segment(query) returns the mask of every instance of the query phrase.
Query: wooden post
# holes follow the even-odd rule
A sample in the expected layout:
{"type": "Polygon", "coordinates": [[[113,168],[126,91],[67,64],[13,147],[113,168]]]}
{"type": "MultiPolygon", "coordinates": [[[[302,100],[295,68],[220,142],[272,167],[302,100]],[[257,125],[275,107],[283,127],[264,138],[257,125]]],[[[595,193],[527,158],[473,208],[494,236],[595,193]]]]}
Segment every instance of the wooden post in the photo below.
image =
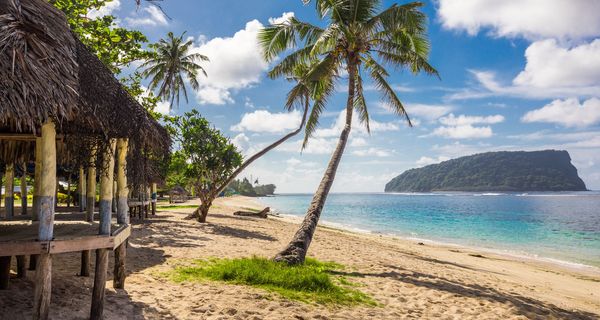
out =
{"type": "Polygon", "coordinates": [[[4,257],[0,257],[0,290],[6,290],[9,288],[10,280],[10,273],[11,261],[12,257],[10,256],[2,256],[4,257]]]}
{"type": "MultiPolygon", "coordinates": [[[[40,209],[39,197],[41,189],[41,183],[42,161],[42,137],[36,137],[35,154],[35,160],[34,183],[34,193],[33,198],[32,217],[32,221],[39,221],[39,215],[41,208],[40,209]]],[[[34,270],[35,268],[31,269],[29,270],[34,270]]]]}
{"type": "Polygon", "coordinates": [[[71,205],[71,173],[69,172],[67,179],[67,207],[69,208],[71,205]]]}
{"type": "Polygon", "coordinates": [[[29,266],[30,267],[27,269],[31,271],[36,270],[37,261],[38,257],[38,255],[31,255],[29,261],[29,266]]]}
{"type": "Polygon", "coordinates": [[[19,255],[16,257],[17,261],[17,278],[25,278],[26,276],[28,260],[28,256],[24,255],[19,255]]]}
{"type": "MultiPolygon", "coordinates": [[[[129,225],[128,202],[127,203],[129,191],[127,185],[126,166],[126,160],[128,148],[128,139],[117,139],[117,175],[116,179],[117,183],[117,223],[120,225],[129,225]]],[[[116,289],[124,289],[126,274],[126,251],[128,240],[127,240],[117,247],[114,253],[115,257],[113,276],[113,287],[116,289]]]]}
{"type": "Polygon", "coordinates": [[[94,145],[92,148],[90,162],[88,169],[87,179],[86,194],[87,192],[86,199],[87,197],[86,204],[86,208],[87,212],[86,219],[89,223],[94,221],[94,215],[96,192],[96,169],[95,165],[96,159],[96,148],[94,145]]]}
{"type": "Polygon", "coordinates": [[[86,184],[85,172],[82,165],[81,167],[80,165],[79,172],[78,188],[79,198],[79,206],[80,212],[85,212],[86,204],[86,189],[85,182],[86,184]]]}
{"type": "Polygon", "coordinates": [[[6,163],[5,184],[5,206],[6,218],[10,218],[14,216],[14,164],[10,163],[6,163]]]}
{"type": "Polygon", "coordinates": [[[27,176],[27,164],[25,161],[23,164],[23,173],[21,177],[20,185],[21,191],[21,214],[23,215],[27,215],[27,199],[28,195],[27,188],[27,184],[26,180],[27,176]]]}
{"type": "Polygon", "coordinates": [[[157,185],[156,183],[152,183],[151,192],[151,199],[152,211],[152,215],[155,215],[156,213],[157,194],[157,185]]]}
{"type": "Polygon", "coordinates": [[[117,182],[115,179],[113,182],[113,189],[112,206],[111,211],[114,213],[118,212],[117,211],[117,193],[116,195],[117,189],[117,182]]]}
{"type": "MultiPolygon", "coordinates": [[[[40,204],[38,238],[41,241],[49,241],[53,238],[55,190],[56,186],[56,134],[54,122],[48,121],[42,127],[42,136],[41,140],[42,148],[42,167],[39,198],[40,204]]],[[[52,261],[51,255],[44,253],[38,256],[36,269],[33,305],[33,319],[48,319],[49,308],[51,295],[51,283],[52,261]]]]}
{"type": "MultiPolygon", "coordinates": [[[[100,198],[99,211],[100,215],[99,232],[100,235],[110,235],[111,224],[113,188],[114,156],[116,141],[113,139],[108,150],[104,150],[103,159],[102,171],[100,176],[101,180],[100,185],[100,198]]],[[[94,281],[94,285],[92,293],[92,302],[90,315],[90,319],[95,320],[103,318],[103,313],[105,293],[106,280],[108,268],[108,249],[96,249],[96,265],[94,281]]]]}

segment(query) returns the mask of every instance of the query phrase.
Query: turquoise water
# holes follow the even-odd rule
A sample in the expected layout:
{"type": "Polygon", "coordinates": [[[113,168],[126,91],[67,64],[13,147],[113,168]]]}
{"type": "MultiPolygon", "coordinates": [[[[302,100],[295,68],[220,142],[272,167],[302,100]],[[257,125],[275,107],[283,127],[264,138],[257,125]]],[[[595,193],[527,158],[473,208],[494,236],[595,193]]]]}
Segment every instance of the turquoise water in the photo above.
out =
{"type": "MultiPolygon", "coordinates": [[[[509,194],[482,193],[396,194],[329,194],[321,220],[343,227],[377,233],[423,239],[496,250],[516,254],[600,267],[600,192],[579,192],[573,193],[509,194]]],[[[283,214],[303,216],[313,195],[303,194],[288,194],[261,198],[262,202],[283,214]]]]}

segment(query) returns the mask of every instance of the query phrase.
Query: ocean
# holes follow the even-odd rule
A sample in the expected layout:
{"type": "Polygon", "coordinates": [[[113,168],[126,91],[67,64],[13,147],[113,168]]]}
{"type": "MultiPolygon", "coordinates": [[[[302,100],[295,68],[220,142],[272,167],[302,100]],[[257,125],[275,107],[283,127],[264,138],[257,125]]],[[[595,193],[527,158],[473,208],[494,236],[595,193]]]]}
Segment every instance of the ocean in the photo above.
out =
{"type": "MultiPolygon", "coordinates": [[[[558,193],[420,193],[374,193],[330,194],[321,217],[322,223],[347,229],[377,234],[391,235],[423,241],[432,241],[471,247],[577,266],[600,267],[600,192],[588,192],[558,193]]],[[[303,217],[312,198],[312,194],[282,194],[271,197],[263,197],[259,200],[281,214],[303,217]]]]}

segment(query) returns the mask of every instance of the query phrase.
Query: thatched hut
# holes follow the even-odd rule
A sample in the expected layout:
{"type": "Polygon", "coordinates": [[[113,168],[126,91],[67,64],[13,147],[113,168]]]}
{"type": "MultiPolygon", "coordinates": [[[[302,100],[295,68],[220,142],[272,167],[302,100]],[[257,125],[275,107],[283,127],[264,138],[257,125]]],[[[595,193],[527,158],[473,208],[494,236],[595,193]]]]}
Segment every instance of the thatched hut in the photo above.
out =
{"type": "Polygon", "coordinates": [[[91,319],[100,319],[102,315],[109,250],[115,250],[115,266],[114,287],[124,287],[126,243],[130,233],[127,198],[129,188],[146,187],[161,179],[156,160],[168,156],[170,140],[166,131],[133,99],[105,66],[70,31],[64,14],[43,0],[0,0],[0,166],[12,175],[16,164],[25,168],[34,161],[34,204],[30,215],[14,216],[12,209],[5,212],[9,221],[0,222],[0,289],[8,287],[11,256],[17,256],[17,272],[20,277],[26,271],[25,260],[30,256],[35,273],[33,300],[33,319],[47,319],[50,303],[52,254],[82,251],[82,275],[89,273],[90,251],[96,249],[96,263],[91,315],[91,319]],[[79,178],[80,209],[87,203],[87,214],[81,216],[82,224],[59,224],[64,215],[55,214],[57,175],[60,171],[79,178]],[[100,180],[99,221],[94,222],[97,176],[100,180]],[[112,201],[115,194],[117,199],[116,219],[112,219],[112,201]],[[33,220],[32,224],[15,224],[10,222],[26,219],[33,220]]]}

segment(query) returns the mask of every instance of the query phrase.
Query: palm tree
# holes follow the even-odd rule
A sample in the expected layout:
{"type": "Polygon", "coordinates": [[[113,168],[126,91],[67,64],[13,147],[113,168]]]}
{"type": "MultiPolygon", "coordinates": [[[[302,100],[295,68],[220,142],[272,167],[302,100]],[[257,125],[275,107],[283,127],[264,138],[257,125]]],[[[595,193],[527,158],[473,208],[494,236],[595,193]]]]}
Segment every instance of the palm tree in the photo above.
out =
{"type": "Polygon", "coordinates": [[[200,71],[206,76],[207,75],[204,69],[197,61],[209,61],[208,57],[197,53],[187,53],[194,42],[190,40],[184,42],[183,38],[185,31],[180,37],[175,37],[173,33],[169,32],[166,39],[162,39],[157,43],[151,45],[155,52],[154,56],[142,64],[139,68],[146,68],[142,71],[142,75],[147,78],[152,78],[149,89],[153,91],[158,88],[157,96],[165,100],[169,100],[171,108],[175,100],[178,105],[179,103],[180,92],[183,92],[186,102],[188,102],[187,92],[183,77],[185,75],[194,90],[199,90],[199,84],[197,78],[200,71]]]}
{"type": "Polygon", "coordinates": [[[318,81],[314,81],[309,78],[309,73],[315,62],[309,60],[302,63],[298,63],[284,72],[270,72],[268,76],[273,79],[284,76],[289,82],[296,82],[293,88],[288,92],[285,107],[286,111],[292,111],[299,108],[303,109],[303,113],[301,123],[297,129],[287,134],[283,137],[269,145],[243,162],[219,188],[217,194],[219,194],[245,169],[253,162],[261,157],[268,152],[299,133],[304,128],[311,101],[313,99],[313,108],[323,108],[326,102],[326,98],[333,89],[332,79],[324,78],[318,81]]]}
{"type": "MultiPolygon", "coordinates": [[[[382,98],[397,115],[405,118],[409,126],[413,126],[402,103],[387,81],[389,74],[385,67],[387,65],[399,68],[407,68],[414,73],[424,72],[431,75],[438,75],[437,71],[428,63],[429,44],[426,33],[426,16],[419,10],[423,3],[415,2],[402,5],[394,5],[380,12],[381,0],[315,0],[316,8],[319,18],[326,21],[326,27],[322,28],[299,20],[293,17],[283,23],[272,25],[262,30],[259,36],[265,59],[270,62],[279,54],[300,44],[303,46],[291,53],[274,67],[272,74],[283,73],[299,64],[311,59],[319,59],[309,72],[309,78],[314,81],[322,81],[335,78],[344,71],[348,74],[347,102],[345,110],[345,124],[323,177],[308,209],[302,224],[287,247],[275,256],[274,260],[294,264],[303,263],[318,223],[320,215],[333,182],[351,130],[353,112],[357,111],[359,120],[369,131],[369,115],[365,98],[363,94],[363,74],[368,75],[374,83],[382,98]]],[[[325,105],[314,106],[307,122],[303,146],[304,148],[316,127],[325,105]]],[[[332,94],[331,90],[324,94],[332,94]]]]}

